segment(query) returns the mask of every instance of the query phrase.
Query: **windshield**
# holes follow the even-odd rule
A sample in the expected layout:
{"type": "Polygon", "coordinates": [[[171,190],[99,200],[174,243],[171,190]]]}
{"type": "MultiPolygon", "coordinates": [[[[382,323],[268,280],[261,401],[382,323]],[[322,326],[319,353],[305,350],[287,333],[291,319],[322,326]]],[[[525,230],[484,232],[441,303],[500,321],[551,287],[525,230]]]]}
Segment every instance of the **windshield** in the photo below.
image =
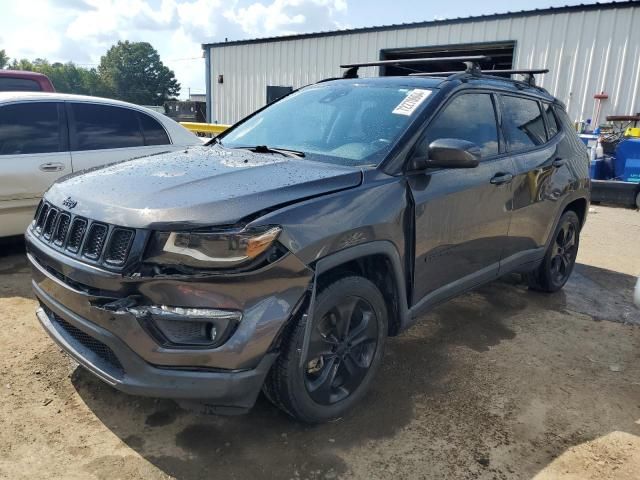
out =
{"type": "Polygon", "coordinates": [[[221,137],[221,145],[230,148],[248,148],[260,146],[298,151],[310,155],[313,160],[356,166],[378,164],[384,157],[425,103],[431,90],[405,87],[386,87],[351,84],[347,85],[319,84],[294,93],[262,111],[221,137]]]}

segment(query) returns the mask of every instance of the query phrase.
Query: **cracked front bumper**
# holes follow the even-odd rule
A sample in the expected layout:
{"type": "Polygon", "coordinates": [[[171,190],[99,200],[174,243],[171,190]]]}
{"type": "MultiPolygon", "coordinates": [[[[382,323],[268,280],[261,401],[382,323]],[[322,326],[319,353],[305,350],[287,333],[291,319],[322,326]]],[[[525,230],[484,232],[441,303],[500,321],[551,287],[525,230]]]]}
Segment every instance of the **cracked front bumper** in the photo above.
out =
{"type": "Polygon", "coordinates": [[[146,362],[128,348],[126,344],[109,332],[67,311],[57,310],[74,324],[64,321],[61,316],[50,308],[51,304],[42,292],[38,292],[43,306],[37,309],[37,316],[42,326],[55,342],[81,365],[106,383],[128,394],[177,399],[199,399],[212,401],[219,406],[244,410],[251,408],[254,404],[268,370],[276,357],[276,353],[266,354],[255,369],[238,371],[213,371],[179,370],[154,367],[146,362]],[[108,349],[112,355],[104,355],[100,353],[108,349]],[[118,361],[113,362],[112,354],[118,361]]]}
{"type": "Polygon", "coordinates": [[[27,232],[27,249],[33,275],[33,289],[41,304],[37,314],[41,324],[53,339],[80,364],[107,383],[127,393],[156,397],[209,400],[211,404],[247,409],[252,406],[268,371],[277,354],[274,344],[280,331],[305,296],[312,272],[292,254],[261,270],[242,274],[189,277],[182,276],[143,278],[118,275],[84,264],[48,248],[27,232]],[[215,348],[171,348],[159,344],[134,315],[125,311],[111,311],[103,308],[103,304],[131,296],[146,304],[204,308],[231,308],[243,311],[243,317],[237,328],[225,343],[215,348]]]}

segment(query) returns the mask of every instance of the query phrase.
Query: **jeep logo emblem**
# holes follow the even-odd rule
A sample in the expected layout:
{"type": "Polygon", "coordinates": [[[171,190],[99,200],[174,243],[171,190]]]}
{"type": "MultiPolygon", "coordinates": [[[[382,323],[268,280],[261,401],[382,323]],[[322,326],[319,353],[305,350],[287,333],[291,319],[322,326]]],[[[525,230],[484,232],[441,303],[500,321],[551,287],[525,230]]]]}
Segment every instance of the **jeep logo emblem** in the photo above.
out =
{"type": "Polygon", "coordinates": [[[67,198],[63,200],[62,205],[70,209],[72,209],[77,205],[77,201],[73,200],[71,197],[67,197],[67,198]]]}

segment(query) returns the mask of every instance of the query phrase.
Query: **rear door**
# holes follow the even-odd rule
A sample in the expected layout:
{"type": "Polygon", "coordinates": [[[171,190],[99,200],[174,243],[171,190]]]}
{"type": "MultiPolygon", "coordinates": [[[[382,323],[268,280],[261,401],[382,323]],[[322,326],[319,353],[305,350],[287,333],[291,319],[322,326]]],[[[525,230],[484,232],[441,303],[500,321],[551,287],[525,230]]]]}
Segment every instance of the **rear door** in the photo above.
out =
{"type": "Polygon", "coordinates": [[[77,171],[112,163],[175,149],[163,127],[153,118],[143,113],[133,109],[117,106],[79,102],[67,102],[67,111],[70,121],[70,138],[73,170],[77,171]]]}
{"type": "Polygon", "coordinates": [[[71,173],[71,158],[68,150],[67,133],[63,104],[56,102],[25,102],[0,105],[0,236],[22,234],[31,220],[35,209],[45,190],[55,181],[62,176],[71,173]]]}
{"type": "Polygon", "coordinates": [[[500,96],[504,132],[507,142],[507,147],[513,159],[514,165],[514,174],[513,189],[514,193],[512,218],[509,235],[501,267],[505,272],[543,257],[546,243],[562,199],[566,194],[570,179],[570,173],[566,167],[566,154],[562,152],[561,142],[563,134],[549,104],[539,102],[536,98],[504,94],[500,96]]]}
{"type": "Polygon", "coordinates": [[[457,138],[473,142],[481,148],[482,156],[479,166],[471,169],[439,169],[409,176],[408,180],[415,203],[415,237],[414,302],[424,306],[443,300],[473,286],[495,278],[499,270],[499,264],[508,233],[512,193],[510,181],[513,167],[511,160],[504,154],[496,114],[495,96],[488,92],[461,93],[448,102],[426,129],[425,136],[428,142],[443,138],[457,138]]]}

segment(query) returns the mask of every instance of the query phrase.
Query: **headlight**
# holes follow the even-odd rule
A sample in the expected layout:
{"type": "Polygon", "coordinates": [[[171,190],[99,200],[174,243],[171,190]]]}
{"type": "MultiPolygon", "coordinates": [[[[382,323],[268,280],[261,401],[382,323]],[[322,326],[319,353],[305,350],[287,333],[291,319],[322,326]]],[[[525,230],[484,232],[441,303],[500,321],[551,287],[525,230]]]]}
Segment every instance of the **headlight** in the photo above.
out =
{"type": "Polygon", "coordinates": [[[155,234],[148,251],[147,262],[169,265],[185,265],[198,268],[215,268],[224,269],[231,268],[253,261],[269,250],[280,234],[282,228],[275,226],[268,226],[259,228],[236,231],[204,232],[159,232],[155,234]]]}

